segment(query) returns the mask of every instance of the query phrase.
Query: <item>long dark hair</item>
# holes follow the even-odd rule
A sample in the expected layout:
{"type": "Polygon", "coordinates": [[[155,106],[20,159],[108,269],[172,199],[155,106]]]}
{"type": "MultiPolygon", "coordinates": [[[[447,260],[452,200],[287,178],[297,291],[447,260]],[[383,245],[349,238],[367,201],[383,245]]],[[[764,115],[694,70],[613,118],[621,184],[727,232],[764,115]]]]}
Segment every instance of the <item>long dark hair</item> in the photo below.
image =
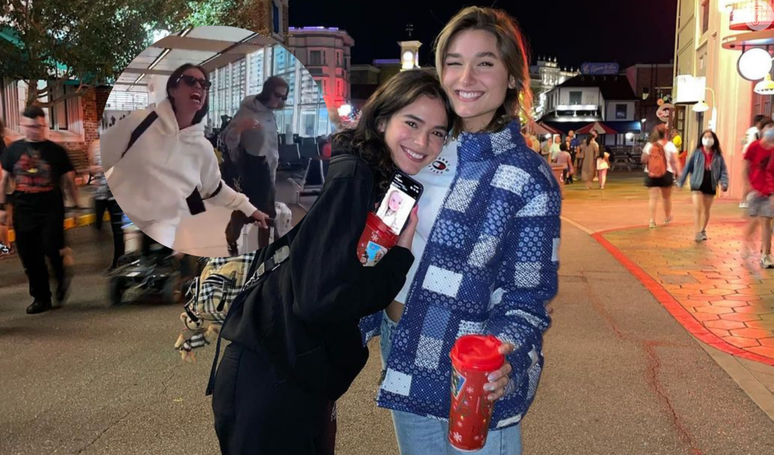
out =
{"type": "Polygon", "coordinates": [[[416,69],[398,73],[381,86],[377,90],[368,100],[362,109],[357,125],[354,129],[343,131],[332,135],[332,146],[336,148],[347,149],[347,152],[358,156],[367,162],[372,169],[377,198],[385,194],[389,185],[389,180],[397,169],[380,128],[385,126],[393,115],[423,96],[442,101],[447,114],[447,131],[451,130],[455,117],[451,104],[439,81],[435,71],[431,69],[416,69]]]}
{"type": "MultiPolygon", "coordinates": [[[[701,135],[702,140],[704,136],[704,135],[708,133],[712,135],[714,142],[714,144],[711,148],[714,152],[720,155],[722,155],[722,151],[719,140],[715,132],[710,129],[706,129],[701,135]]],[[[703,143],[701,146],[703,147],[703,143]]]]}
{"type": "MultiPolygon", "coordinates": [[[[179,83],[179,79],[186,70],[193,68],[199,70],[203,75],[205,80],[209,81],[207,73],[203,67],[189,63],[187,63],[177,68],[168,79],[166,87],[167,96],[173,109],[176,113],[175,101],[171,95],[171,90],[177,87],[179,83]]],[[[209,101],[209,92],[205,91],[203,95],[204,101],[202,108],[198,111],[196,113],[193,118],[192,124],[199,124],[208,113],[209,101]]]]}
{"type": "Polygon", "coordinates": [[[595,140],[595,135],[596,131],[592,129],[589,133],[586,139],[586,143],[587,147],[591,142],[594,138],[595,140]]]}

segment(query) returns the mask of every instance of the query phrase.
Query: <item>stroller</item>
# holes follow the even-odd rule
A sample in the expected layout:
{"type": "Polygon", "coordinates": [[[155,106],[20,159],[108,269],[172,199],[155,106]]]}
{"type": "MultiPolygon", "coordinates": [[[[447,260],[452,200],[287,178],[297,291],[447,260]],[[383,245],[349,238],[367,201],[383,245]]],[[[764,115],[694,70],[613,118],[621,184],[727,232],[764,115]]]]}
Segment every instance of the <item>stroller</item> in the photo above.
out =
{"type": "Polygon", "coordinates": [[[161,298],[164,303],[180,303],[186,291],[204,266],[204,261],[192,256],[177,254],[172,250],[156,242],[131,223],[128,218],[124,217],[125,223],[123,227],[125,239],[130,240],[139,237],[141,242],[141,247],[132,251],[127,247],[128,253],[121,257],[115,270],[109,273],[109,295],[111,305],[118,305],[124,303],[126,293],[131,295],[133,301],[149,297],[161,298]]]}

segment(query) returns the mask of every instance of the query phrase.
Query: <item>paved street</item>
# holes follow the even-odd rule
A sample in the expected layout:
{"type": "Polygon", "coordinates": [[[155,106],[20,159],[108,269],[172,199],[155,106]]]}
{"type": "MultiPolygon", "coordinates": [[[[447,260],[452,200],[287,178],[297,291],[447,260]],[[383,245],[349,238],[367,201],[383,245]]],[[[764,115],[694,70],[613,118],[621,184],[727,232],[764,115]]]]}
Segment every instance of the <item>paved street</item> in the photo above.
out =
{"type": "MultiPolygon", "coordinates": [[[[638,174],[613,173],[605,191],[582,189],[580,183],[566,187],[559,294],[554,303],[553,322],[545,340],[546,368],[535,403],[523,422],[525,454],[774,454],[774,373],[767,338],[771,339],[772,288],[774,270],[764,271],[738,257],[740,211],[732,201],[718,200],[707,243],[696,245],[692,238],[689,192],[676,194],[674,224],[647,229],[647,197],[638,174]]],[[[217,454],[209,400],[203,394],[213,350],[205,349],[196,365],[183,364],[172,346],[180,330],[180,307],[151,300],[111,308],[107,302],[107,283],[101,273],[110,261],[110,241],[85,227],[67,231],[77,258],[72,296],[66,308],[30,317],[23,312],[29,302],[23,273],[16,257],[0,260],[0,381],[7,391],[0,407],[0,454],[217,454]]],[[[373,405],[379,373],[378,345],[374,343],[369,364],[339,405],[338,454],[397,454],[389,413],[373,405]]]]}

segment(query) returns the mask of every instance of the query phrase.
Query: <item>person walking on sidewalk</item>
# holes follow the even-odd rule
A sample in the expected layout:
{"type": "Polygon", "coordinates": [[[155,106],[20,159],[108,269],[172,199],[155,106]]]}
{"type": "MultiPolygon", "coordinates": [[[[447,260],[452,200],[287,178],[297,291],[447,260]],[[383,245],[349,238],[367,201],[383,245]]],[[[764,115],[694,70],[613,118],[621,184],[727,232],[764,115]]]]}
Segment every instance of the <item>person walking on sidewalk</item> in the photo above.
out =
{"type": "Polygon", "coordinates": [[[665,218],[664,224],[669,224],[672,220],[672,211],[671,196],[674,183],[674,176],[679,174],[678,151],[676,146],[669,139],[666,128],[664,124],[655,126],[651,133],[650,141],[643,149],[641,158],[644,165],[644,172],[646,173],[645,184],[649,192],[649,202],[650,228],[656,228],[656,215],[659,196],[663,199],[665,218]],[[651,156],[651,150],[657,146],[656,152],[651,156]],[[653,163],[649,163],[651,158],[654,159],[653,163]]]}
{"type": "Polygon", "coordinates": [[[583,157],[581,173],[581,177],[587,189],[591,190],[592,182],[596,173],[596,158],[598,157],[600,149],[596,141],[598,134],[595,130],[591,130],[586,140],[586,143],[583,148],[583,157]]]}
{"type": "Polygon", "coordinates": [[[100,139],[96,139],[92,144],[90,148],[90,154],[92,167],[91,169],[98,184],[94,196],[95,222],[94,226],[97,232],[101,232],[103,220],[105,211],[109,212],[113,242],[113,258],[107,272],[110,272],[116,268],[120,257],[124,255],[125,249],[123,230],[123,212],[110,191],[102,164],[100,149],[100,139]]]}
{"type": "Polygon", "coordinates": [[[722,191],[727,191],[729,182],[727,170],[717,135],[711,130],[706,130],[701,137],[702,146],[694,151],[678,179],[678,187],[682,188],[689,174],[691,175],[690,183],[691,193],[694,209],[694,225],[695,239],[697,243],[708,239],[706,229],[709,221],[712,204],[717,192],[717,188],[720,184],[722,191]]]}
{"type": "Polygon", "coordinates": [[[745,242],[742,252],[743,259],[749,257],[754,249],[752,237],[759,226],[761,231],[761,255],[760,259],[761,267],[766,268],[774,268],[774,259],[771,255],[771,244],[772,228],[771,222],[774,217],[774,202],[771,197],[774,192],[774,176],[767,175],[774,171],[774,167],[770,165],[774,152],[774,121],[767,119],[761,122],[761,139],[751,143],[744,156],[745,163],[743,175],[746,179],[745,186],[751,189],[747,199],[748,205],[748,213],[750,218],[744,232],[745,242]]]}
{"type": "MultiPolygon", "coordinates": [[[[229,183],[243,192],[252,204],[271,218],[275,218],[276,172],[279,160],[278,131],[273,111],[284,108],[289,92],[289,85],[285,80],[277,76],[273,76],[265,80],[261,94],[246,97],[242,102],[240,108],[222,135],[228,154],[228,165],[232,170],[233,180],[229,183]]],[[[236,256],[239,252],[237,241],[244,226],[249,221],[243,213],[234,211],[226,229],[226,233],[229,255],[236,256]]],[[[259,249],[268,245],[270,231],[266,229],[259,229],[259,249]]]]}
{"type": "MultiPolygon", "coordinates": [[[[30,106],[22,112],[21,123],[26,139],[14,143],[3,153],[2,160],[3,177],[0,188],[5,188],[9,178],[15,182],[14,201],[15,205],[14,224],[17,250],[29,282],[29,291],[34,300],[26,310],[28,314],[45,312],[52,308],[51,291],[49,285],[49,275],[45,260],[47,256],[57,282],[55,297],[57,305],[62,305],[66,300],[70,279],[63,257],[66,253],[64,229],[65,210],[63,188],[73,200],[78,201],[74,179],[75,170],[64,148],[45,138],[48,127],[44,111],[40,107],[30,106]]],[[[3,206],[5,202],[5,192],[0,192],[0,224],[5,224],[6,213],[3,206]]]]}
{"type": "MultiPolygon", "coordinates": [[[[9,227],[0,225],[0,256],[12,253],[9,231],[9,227]]],[[[12,225],[12,217],[11,196],[13,192],[13,186],[10,180],[9,180],[6,187],[0,188],[6,195],[5,208],[7,215],[6,225],[12,225]]],[[[0,163],[4,152],[10,144],[9,140],[5,135],[5,127],[1,118],[0,120],[0,163]]],[[[2,169],[0,165],[0,176],[2,173],[2,169]]]]}
{"type": "Polygon", "coordinates": [[[560,146],[561,150],[556,160],[556,164],[563,166],[562,171],[562,179],[565,184],[569,184],[572,183],[572,175],[574,174],[575,170],[572,163],[572,159],[571,155],[568,150],[569,149],[567,141],[560,146]]]}
{"type": "Polygon", "coordinates": [[[601,149],[596,159],[596,168],[600,185],[600,190],[604,190],[606,182],[607,173],[609,169],[610,165],[609,160],[609,153],[601,149]]]}
{"type": "Polygon", "coordinates": [[[543,334],[550,322],[546,304],[556,295],[561,201],[560,187],[548,164],[528,148],[520,132],[519,116],[531,113],[531,97],[525,41],[515,22],[505,11],[471,6],[459,12],[443,29],[436,41],[436,67],[459,118],[454,127],[455,139],[445,147],[438,159],[448,165],[442,173],[426,167],[414,177],[424,186],[424,195],[419,201],[419,223],[413,246],[417,258],[400,293],[384,313],[362,319],[360,328],[366,339],[380,331],[384,376],[377,398],[379,406],[391,409],[401,455],[457,454],[448,441],[450,400],[449,385],[452,368],[449,353],[457,338],[464,334],[491,334],[503,342],[500,352],[506,356],[506,364],[490,374],[484,388],[488,400],[496,403],[485,446],[478,454],[521,454],[521,422],[534,398],[544,363],[542,354],[543,334]]]}
{"type": "MultiPolygon", "coordinates": [[[[744,156],[750,145],[754,142],[761,139],[761,124],[769,117],[759,114],[754,117],[752,126],[745,132],[745,136],[742,142],[742,156],[744,156]]],[[[738,208],[748,208],[747,197],[750,191],[750,187],[744,186],[742,198],[738,208]]]]}

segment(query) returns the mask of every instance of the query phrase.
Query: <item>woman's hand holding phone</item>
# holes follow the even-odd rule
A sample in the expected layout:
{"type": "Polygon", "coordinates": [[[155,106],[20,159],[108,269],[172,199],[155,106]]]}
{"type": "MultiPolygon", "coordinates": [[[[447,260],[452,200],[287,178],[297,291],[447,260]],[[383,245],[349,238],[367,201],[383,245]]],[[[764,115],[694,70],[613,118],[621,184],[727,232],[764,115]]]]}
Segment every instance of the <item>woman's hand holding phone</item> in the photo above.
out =
{"type": "Polygon", "coordinates": [[[418,223],[418,208],[416,205],[412,210],[405,228],[398,238],[396,245],[407,249],[411,250],[413,239],[418,223]]]}

